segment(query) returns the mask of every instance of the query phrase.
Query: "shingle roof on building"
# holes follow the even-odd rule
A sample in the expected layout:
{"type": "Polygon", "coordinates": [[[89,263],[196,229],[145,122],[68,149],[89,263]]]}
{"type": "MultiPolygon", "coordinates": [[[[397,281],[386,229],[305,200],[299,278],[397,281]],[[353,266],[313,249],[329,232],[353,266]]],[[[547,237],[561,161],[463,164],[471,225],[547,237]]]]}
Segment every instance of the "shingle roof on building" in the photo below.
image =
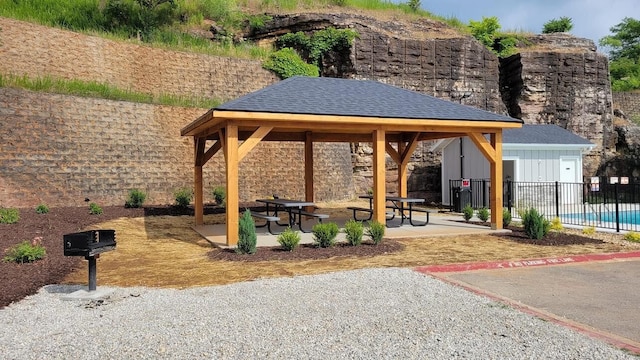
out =
{"type": "Polygon", "coordinates": [[[330,78],[319,78],[295,76],[218,106],[215,110],[323,115],[393,118],[485,121],[514,122],[522,123],[521,120],[464,105],[458,104],[416,92],[374,81],[330,78]]]}
{"type": "Polygon", "coordinates": [[[591,142],[559,126],[552,124],[547,124],[533,125],[529,124],[517,129],[505,129],[503,132],[503,144],[555,144],[578,145],[593,145],[591,142]]]}

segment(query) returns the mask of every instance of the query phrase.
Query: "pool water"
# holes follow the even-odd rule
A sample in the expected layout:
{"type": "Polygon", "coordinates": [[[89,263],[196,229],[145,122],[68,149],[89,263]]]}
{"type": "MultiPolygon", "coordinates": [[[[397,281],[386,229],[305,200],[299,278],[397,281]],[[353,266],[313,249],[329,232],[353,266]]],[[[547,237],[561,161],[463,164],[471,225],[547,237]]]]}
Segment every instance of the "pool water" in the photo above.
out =
{"type": "MultiPolygon", "coordinates": [[[[562,216],[568,219],[586,219],[586,221],[594,222],[596,221],[609,222],[616,223],[616,216],[615,211],[604,211],[600,214],[590,213],[584,214],[569,214],[562,216]]],[[[640,210],[632,210],[628,211],[619,211],[619,222],[629,224],[640,224],[640,210]]]]}

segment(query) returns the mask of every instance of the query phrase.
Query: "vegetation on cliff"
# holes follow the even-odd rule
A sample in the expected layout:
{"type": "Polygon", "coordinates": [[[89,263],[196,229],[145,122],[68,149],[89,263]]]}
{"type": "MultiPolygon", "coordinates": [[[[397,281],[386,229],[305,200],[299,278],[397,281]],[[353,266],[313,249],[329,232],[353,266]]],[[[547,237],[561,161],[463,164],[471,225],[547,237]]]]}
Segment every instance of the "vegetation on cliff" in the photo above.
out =
{"type": "Polygon", "coordinates": [[[612,83],[612,89],[615,91],[626,91],[640,89],[640,20],[627,17],[621,22],[610,29],[612,34],[601,39],[600,45],[610,48],[610,71],[612,83]]]}
{"type": "MultiPolygon", "coordinates": [[[[516,45],[526,43],[520,34],[500,31],[500,25],[496,17],[483,17],[480,21],[471,20],[467,25],[454,18],[445,18],[421,9],[421,2],[417,0],[395,3],[383,0],[320,0],[312,2],[302,0],[214,0],[0,0],[0,16],[9,17],[129,41],[138,41],[158,46],[224,56],[260,59],[272,63],[282,63],[291,59],[290,53],[273,53],[285,47],[271,48],[260,47],[246,40],[246,35],[264,26],[271,19],[269,14],[297,11],[307,11],[333,9],[337,12],[348,9],[361,11],[393,13],[395,18],[404,18],[408,20],[427,18],[444,22],[464,34],[471,34],[493,52],[502,58],[517,52],[516,45]]],[[[600,43],[611,48],[611,72],[613,89],[620,91],[640,88],[640,64],[637,52],[640,35],[640,21],[627,18],[611,29],[613,35],[603,38],[600,43]]],[[[543,32],[569,31],[573,25],[569,17],[551,20],[544,25],[543,32]]],[[[292,48],[310,65],[321,66],[317,56],[301,46],[286,46],[292,48]]],[[[296,62],[287,64],[286,68],[295,68],[303,74],[314,73],[312,68],[296,62]]],[[[291,69],[285,69],[280,76],[291,69]]]]}

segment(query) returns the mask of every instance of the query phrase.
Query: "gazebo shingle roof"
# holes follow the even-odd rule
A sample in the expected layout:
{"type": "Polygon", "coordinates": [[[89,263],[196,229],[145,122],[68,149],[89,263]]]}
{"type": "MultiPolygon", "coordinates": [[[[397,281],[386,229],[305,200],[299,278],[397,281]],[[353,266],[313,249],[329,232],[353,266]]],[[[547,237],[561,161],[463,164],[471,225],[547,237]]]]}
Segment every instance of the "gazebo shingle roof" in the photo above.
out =
{"type": "Polygon", "coordinates": [[[503,133],[503,142],[506,144],[555,144],[578,145],[593,145],[591,142],[557,125],[551,124],[530,125],[530,124],[518,129],[505,129],[503,133]]]}
{"type": "Polygon", "coordinates": [[[354,80],[322,77],[318,78],[295,76],[216,107],[215,110],[322,115],[391,118],[453,120],[513,122],[522,123],[522,120],[459,104],[371,80],[354,80]]]}

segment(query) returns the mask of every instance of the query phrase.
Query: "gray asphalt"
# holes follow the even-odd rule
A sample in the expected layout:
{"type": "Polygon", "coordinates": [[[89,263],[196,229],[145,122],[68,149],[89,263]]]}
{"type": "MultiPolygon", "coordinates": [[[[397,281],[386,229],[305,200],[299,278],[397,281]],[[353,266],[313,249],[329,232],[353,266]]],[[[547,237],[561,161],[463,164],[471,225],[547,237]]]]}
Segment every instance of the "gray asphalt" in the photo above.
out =
{"type": "Polygon", "coordinates": [[[623,346],[636,353],[640,350],[640,258],[624,260],[584,262],[580,263],[491,270],[481,270],[436,274],[441,278],[523,307],[543,316],[548,315],[555,321],[597,337],[605,337],[611,342],[623,346]]]}

